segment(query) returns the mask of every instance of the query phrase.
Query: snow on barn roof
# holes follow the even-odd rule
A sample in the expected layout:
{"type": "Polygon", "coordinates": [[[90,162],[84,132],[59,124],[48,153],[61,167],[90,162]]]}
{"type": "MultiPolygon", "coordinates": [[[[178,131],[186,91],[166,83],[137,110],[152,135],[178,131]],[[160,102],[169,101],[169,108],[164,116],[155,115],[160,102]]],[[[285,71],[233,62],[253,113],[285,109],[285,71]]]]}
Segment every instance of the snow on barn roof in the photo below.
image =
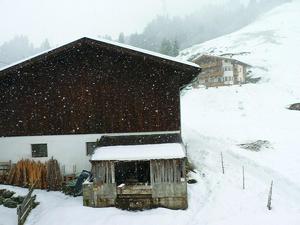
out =
{"type": "Polygon", "coordinates": [[[186,157],[185,150],[182,144],[178,143],[169,143],[165,144],[158,144],[136,145],[109,146],[96,148],[94,153],[91,158],[91,161],[118,160],[139,160],[162,159],[175,159],[182,158],[186,157]]]}
{"type": "Polygon", "coordinates": [[[166,55],[151,51],[136,47],[125,44],[112,41],[104,39],[94,39],[99,41],[104,42],[108,44],[115,45],[124,48],[132,50],[157,57],[164,59],[165,59],[176,62],[188,65],[195,67],[199,67],[199,65],[192,62],[191,62],[184,60],[178,59],[178,58],[166,55]]]}
{"type": "Polygon", "coordinates": [[[83,37],[72,42],[68,42],[63,44],[31,56],[18,61],[0,68],[0,72],[5,70],[11,67],[17,66],[17,65],[31,60],[36,58],[40,56],[49,54],[57,49],[65,46],[66,45],[83,40],[96,41],[101,42],[106,44],[120,47],[126,49],[142,53],[148,55],[163,59],[165,60],[183,64],[199,68],[199,65],[195,64],[195,63],[184,60],[179,59],[171,56],[169,56],[151,51],[136,47],[120,43],[113,41],[108,40],[99,38],[93,38],[83,37]]]}

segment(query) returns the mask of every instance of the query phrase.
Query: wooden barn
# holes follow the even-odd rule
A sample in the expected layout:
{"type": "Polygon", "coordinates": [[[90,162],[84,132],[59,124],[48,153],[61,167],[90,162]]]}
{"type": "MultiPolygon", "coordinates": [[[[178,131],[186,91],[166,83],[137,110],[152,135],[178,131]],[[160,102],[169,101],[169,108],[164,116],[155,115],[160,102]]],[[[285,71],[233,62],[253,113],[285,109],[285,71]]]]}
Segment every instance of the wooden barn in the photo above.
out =
{"type": "MultiPolygon", "coordinates": [[[[174,58],[108,41],[85,38],[77,40],[0,70],[0,161],[10,161],[15,162],[23,158],[37,159],[43,161],[53,157],[59,160],[65,173],[79,172],[83,169],[91,170],[90,158],[96,146],[96,140],[107,135],[111,136],[107,146],[112,146],[114,137],[125,137],[117,140],[120,145],[136,145],[140,135],[150,137],[148,144],[160,144],[181,143],[180,132],[181,128],[180,115],[180,90],[190,83],[200,72],[199,66],[193,63],[180,61],[174,58]],[[121,139],[126,141],[122,144],[121,139]]],[[[156,160],[157,156],[143,161],[156,160]]],[[[149,163],[154,166],[154,161],[149,163]]]]}

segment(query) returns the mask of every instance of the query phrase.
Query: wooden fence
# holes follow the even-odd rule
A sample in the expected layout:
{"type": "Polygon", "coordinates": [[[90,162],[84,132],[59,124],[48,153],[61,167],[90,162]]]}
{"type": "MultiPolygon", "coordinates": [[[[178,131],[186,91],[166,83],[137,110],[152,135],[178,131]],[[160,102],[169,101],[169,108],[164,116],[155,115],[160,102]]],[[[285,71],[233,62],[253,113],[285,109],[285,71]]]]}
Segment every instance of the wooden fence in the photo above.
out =
{"type": "Polygon", "coordinates": [[[21,205],[19,205],[17,209],[18,221],[18,225],[22,225],[24,224],[26,219],[33,207],[36,196],[36,195],[31,196],[34,190],[34,185],[32,185],[32,186],[29,190],[29,192],[25,198],[21,205]]]}

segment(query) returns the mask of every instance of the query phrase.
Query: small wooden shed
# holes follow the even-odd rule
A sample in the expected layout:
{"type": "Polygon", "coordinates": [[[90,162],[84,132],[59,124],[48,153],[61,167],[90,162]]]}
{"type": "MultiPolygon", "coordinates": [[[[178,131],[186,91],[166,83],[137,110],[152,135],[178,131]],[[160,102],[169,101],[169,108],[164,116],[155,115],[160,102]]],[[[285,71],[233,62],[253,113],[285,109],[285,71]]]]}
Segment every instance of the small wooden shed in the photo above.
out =
{"type": "Polygon", "coordinates": [[[185,166],[185,162],[186,158],[185,149],[182,143],[162,143],[158,144],[123,145],[111,146],[105,146],[97,148],[91,158],[92,167],[93,181],[85,182],[83,186],[83,200],[85,206],[98,207],[102,207],[115,206],[124,209],[141,209],[159,207],[164,207],[172,209],[183,209],[187,208],[187,188],[185,166]]]}

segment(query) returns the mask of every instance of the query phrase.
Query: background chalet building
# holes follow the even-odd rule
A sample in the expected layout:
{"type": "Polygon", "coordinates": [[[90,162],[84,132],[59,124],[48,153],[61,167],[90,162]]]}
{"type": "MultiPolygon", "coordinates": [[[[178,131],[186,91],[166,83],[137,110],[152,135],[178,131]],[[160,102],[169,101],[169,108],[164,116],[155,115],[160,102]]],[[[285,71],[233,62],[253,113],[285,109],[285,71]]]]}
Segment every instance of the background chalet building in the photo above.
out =
{"type": "Polygon", "coordinates": [[[202,73],[198,77],[194,84],[195,87],[202,85],[209,87],[225,86],[228,85],[241,84],[245,83],[246,76],[247,70],[248,65],[235,59],[218,56],[208,55],[205,54],[200,56],[193,60],[193,62],[199,65],[202,69],[202,73]]]}
{"type": "MultiPolygon", "coordinates": [[[[72,173],[75,167],[77,172],[83,169],[91,169],[90,159],[92,154],[92,170],[96,178],[94,183],[100,192],[95,194],[100,198],[90,198],[86,195],[85,204],[96,207],[108,206],[116,204],[117,194],[110,197],[108,201],[104,200],[106,195],[104,190],[98,188],[105,183],[109,185],[104,188],[113,187],[128,181],[149,183],[157,181],[156,189],[146,192],[150,196],[157,194],[157,198],[151,200],[151,204],[174,208],[187,208],[186,185],[183,163],[185,156],[181,138],[180,105],[180,90],[197,77],[201,70],[197,64],[179,61],[173,58],[112,42],[83,38],[75,41],[0,70],[0,161],[10,161],[15,162],[23,158],[45,161],[52,157],[56,158],[64,168],[64,173],[72,173]],[[118,146],[131,145],[135,151],[131,151],[130,158],[124,159],[120,156],[125,174],[119,174],[117,170],[121,164],[117,164],[118,151],[113,150],[116,142],[118,146]],[[159,183],[170,183],[169,178],[160,177],[163,168],[172,170],[172,182],[181,182],[181,186],[159,186],[159,183]],[[144,175],[148,173],[147,180],[140,180],[138,173],[133,174],[133,178],[128,176],[137,165],[142,165],[144,175]],[[170,202],[170,198],[160,199],[167,192],[182,196],[184,200],[170,202]],[[104,147],[115,154],[105,157],[98,152],[104,147]],[[97,150],[97,158],[93,155],[97,139],[100,139],[97,150]],[[133,154],[138,151],[140,144],[141,152],[137,155],[133,154]],[[146,145],[150,148],[149,152],[145,152],[146,145]],[[103,179],[103,170],[107,176],[103,179]],[[164,148],[160,146],[165,144],[166,154],[164,148]],[[161,167],[161,163],[165,163],[165,167],[161,167]],[[174,155],[171,154],[174,146],[174,155]]],[[[108,193],[113,193],[111,188],[108,193]]]]}

